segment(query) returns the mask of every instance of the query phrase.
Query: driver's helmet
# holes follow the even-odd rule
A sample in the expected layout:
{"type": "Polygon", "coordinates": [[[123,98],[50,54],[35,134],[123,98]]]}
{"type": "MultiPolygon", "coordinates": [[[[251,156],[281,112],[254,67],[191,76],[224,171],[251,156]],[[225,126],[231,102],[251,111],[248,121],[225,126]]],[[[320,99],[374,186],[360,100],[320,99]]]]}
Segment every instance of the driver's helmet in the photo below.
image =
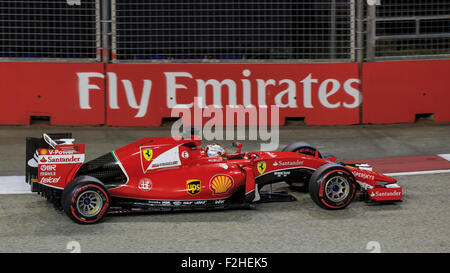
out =
{"type": "Polygon", "coordinates": [[[223,155],[227,152],[226,151],[221,145],[216,144],[206,145],[206,153],[208,157],[212,157],[216,156],[223,155]]]}

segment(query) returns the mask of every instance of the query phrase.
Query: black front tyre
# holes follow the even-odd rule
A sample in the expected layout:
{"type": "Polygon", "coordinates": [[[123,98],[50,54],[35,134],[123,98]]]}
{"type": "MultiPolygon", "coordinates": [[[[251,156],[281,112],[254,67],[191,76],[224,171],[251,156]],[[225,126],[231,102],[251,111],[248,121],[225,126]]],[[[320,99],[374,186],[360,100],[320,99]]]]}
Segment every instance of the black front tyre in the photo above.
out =
{"type": "Polygon", "coordinates": [[[91,224],[99,222],[106,214],[109,208],[111,199],[108,191],[105,186],[101,182],[94,178],[90,179],[76,179],[72,181],[65,187],[62,197],[62,205],[65,212],[73,221],[79,224],[91,224]]]}
{"type": "Polygon", "coordinates": [[[316,204],[325,209],[335,210],[347,207],[355,197],[357,187],[355,179],[350,171],[346,168],[337,164],[331,163],[322,166],[315,171],[310,180],[309,185],[309,190],[311,197],[316,204]]]}
{"type": "MultiPolygon", "coordinates": [[[[318,156],[320,159],[322,156],[315,147],[310,144],[306,142],[295,142],[286,146],[282,151],[285,151],[299,153],[311,156],[315,156],[317,150],[318,156]]],[[[301,192],[308,192],[309,190],[308,181],[309,183],[309,176],[297,181],[298,180],[289,179],[285,181],[292,189],[301,192]]]]}
{"type": "Polygon", "coordinates": [[[282,151],[294,152],[312,156],[315,156],[316,150],[320,159],[322,156],[318,150],[313,146],[308,143],[304,142],[294,142],[285,147],[282,151]]]}

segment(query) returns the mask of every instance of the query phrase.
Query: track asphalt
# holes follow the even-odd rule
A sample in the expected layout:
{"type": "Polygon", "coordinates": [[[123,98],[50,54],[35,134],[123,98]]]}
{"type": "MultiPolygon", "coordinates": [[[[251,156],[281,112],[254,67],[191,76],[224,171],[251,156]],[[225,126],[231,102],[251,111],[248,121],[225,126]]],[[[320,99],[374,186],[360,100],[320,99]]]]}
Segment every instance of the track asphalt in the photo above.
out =
{"type": "MultiPolygon", "coordinates": [[[[11,194],[13,187],[20,193],[26,190],[20,182],[24,174],[25,136],[38,136],[45,132],[72,132],[78,143],[86,143],[86,160],[90,160],[105,153],[142,137],[170,135],[170,127],[148,128],[70,127],[0,126],[0,191],[0,207],[0,252],[71,252],[67,248],[73,240],[80,244],[81,252],[369,252],[368,246],[374,242],[379,245],[381,252],[450,252],[450,211],[450,173],[441,171],[449,170],[448,155],[450,151],[450,123],[420,123],[408,125],[315,126],[311,127],[287,126],[280,128],[280,149],[292,141],[306,141],[320,149],[323,154],[334,154],[341,160],[357,160],[362,159],[383,171],[395,175],[405,192],[404,202],[388,205],[371,205],[356,201],[347,209],[339,211],[327,211],[319,208],[313,203],[308,194],[295,192],[291,193],[299,200],[294,202],[257,204],[255,209],[206,212],[152,213],[136,215],[109,216],[98,225],[83,226],[73,223],[63,212],[55,211],[48,202],[35,194],[11,194]]],[[[259,141],[241,141],[244,151],[259,150],[259,141]]],[[[223,144],[231,150],[231,141],[215,141],[223,144]]],[[[288,189],[283,182],[275,186],[288,189]]]]}

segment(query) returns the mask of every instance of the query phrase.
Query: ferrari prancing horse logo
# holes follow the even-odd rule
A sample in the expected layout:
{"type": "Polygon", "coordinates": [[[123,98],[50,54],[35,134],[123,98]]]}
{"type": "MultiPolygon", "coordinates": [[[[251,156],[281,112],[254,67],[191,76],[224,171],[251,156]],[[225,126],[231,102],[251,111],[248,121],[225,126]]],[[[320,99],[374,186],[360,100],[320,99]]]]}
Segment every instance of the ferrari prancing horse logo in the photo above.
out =
{"type": "Polygon", "coordinates": [[[143,150],[142,151],[143,155],[146,160],[149,161],[152,159],[153,155],[153,150],[148,148],[143,150]]]}
{"type": "Polygon", "coordinates": [[[265,161],[260,161],[262,162],[257,163],[257,169],[260,175],[261,175],[265,172],[267,165],[265,161]]]}

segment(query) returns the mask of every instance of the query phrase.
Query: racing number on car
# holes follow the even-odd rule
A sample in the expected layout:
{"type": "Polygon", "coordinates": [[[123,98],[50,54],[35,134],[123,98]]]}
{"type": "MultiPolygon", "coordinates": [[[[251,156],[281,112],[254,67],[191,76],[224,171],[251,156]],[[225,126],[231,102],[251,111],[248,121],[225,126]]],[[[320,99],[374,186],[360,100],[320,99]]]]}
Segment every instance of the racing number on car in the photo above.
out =
{"type": "Polygon", "coordinates": [[[260,175],[261,175],[265,172],[267,165],[265,161],[264,161],[257,163],[257,169],[260,175]]]}

